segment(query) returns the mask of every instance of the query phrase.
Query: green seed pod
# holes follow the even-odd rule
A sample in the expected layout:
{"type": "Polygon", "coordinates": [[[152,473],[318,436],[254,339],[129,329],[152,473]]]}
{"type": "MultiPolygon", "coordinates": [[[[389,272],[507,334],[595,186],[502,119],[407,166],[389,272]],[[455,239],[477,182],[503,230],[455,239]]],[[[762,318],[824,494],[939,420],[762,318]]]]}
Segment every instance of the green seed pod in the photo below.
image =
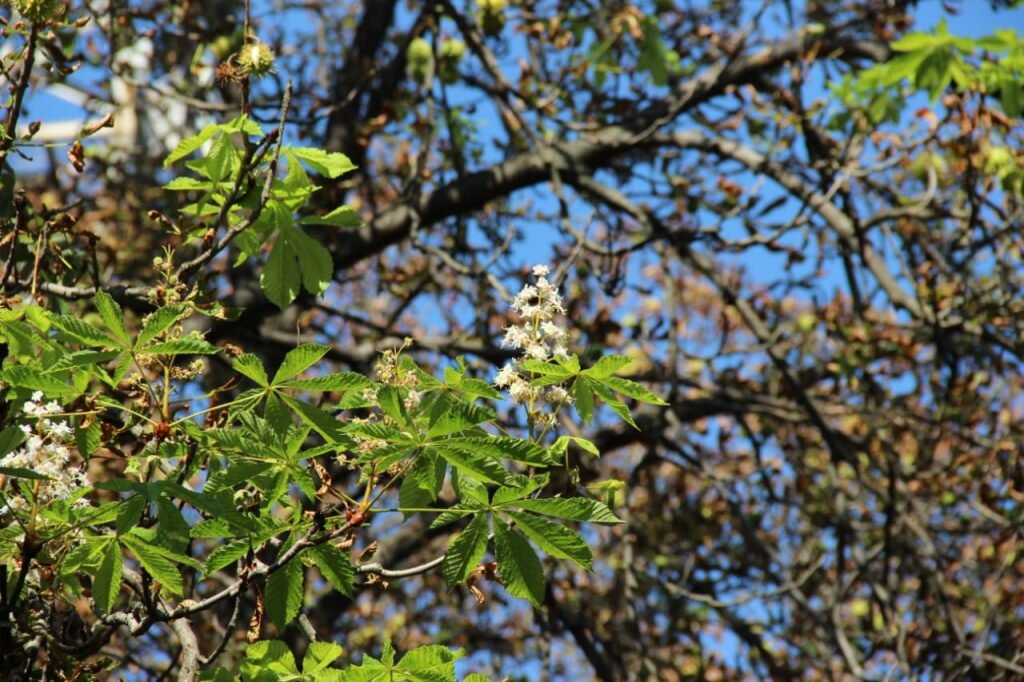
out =
{"type": "Polygon", "coordinates": [[[58,18],[62,7],[59,5],[58,0],[13,0],[12,4],[19,13],[28,20],[34,23],[41,23],[58,18]]]}
{"type": "Polygon", "coordinates": [[[274,68],[275,56],[272,50],[261,42],[257,41],[242,48],[237,57],[238,64],[244,74],[258,78],[273,72],[274,68]]]}
{"type": "Polygon", "coordinates": [[[410,42],[406,53],[408,71],[411,78],[420,83],[425,83],[433,65],[433,51],[429,42],[422,38],[416,38],[410,42]]]}

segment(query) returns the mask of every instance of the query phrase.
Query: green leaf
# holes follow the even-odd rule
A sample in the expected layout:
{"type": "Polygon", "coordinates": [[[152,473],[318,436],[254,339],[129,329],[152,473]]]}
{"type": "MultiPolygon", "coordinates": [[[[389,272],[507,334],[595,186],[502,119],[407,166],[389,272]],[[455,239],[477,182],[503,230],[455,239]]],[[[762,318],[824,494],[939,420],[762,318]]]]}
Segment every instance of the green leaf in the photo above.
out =
{"type": "Polygon", "coordinates": [[[333,642],[316,641],[309,644],[304,657],[302,671],[304,675],[308,675],[319,672],[327,668],[343,654],[343,648],[339,645],[333,642]]]}
{"type": "Polygon", "coordinates": [[[622,520],[615,516],[607,506],[598,501],[577,497],[572,498],[549,498],[522,500],[514,503],[518,507],[541,514],[558,518],[609,525],[622,524],[622,520]]]}
{"type": "Polygon", "coordinates": [[[305,343],[294,348],[288,352],[274,376],[272,384],[276,386],[282,382],[299,374],[321,360],[330,350],[330,346],[314,343],[305,343]]]}
{"type": "Polygon", "coordinates": [[[508,502],[525,498],[537,490],[546,486],[551,478],[548,474],[543,474],[530,477],[519,475],[511,477],[508,486],[501,487],[495,491],[491,501],[493,505],[503,505],[508,502]]]}
{"type": "Polygon", "coordinates": [[[155,355],[182,355],[205,354],[217,354],[220,349],[216,346],[197,336],[185,336],[177,339],[156,343],[136,349],[140,352],[155,355]]]}
{"type": "Polygon", "coordinates": [[[522,368],[533,373],[566,378],[571,377],[574,373],[567,368],[555,362],[551,362],[538,360],[525,360],[521,362],[522,368]]]}
{"type": "Polygon", "coordinates": [[[287,239],[291,242],[297,257],[303,286],[306,290],[315,295],[321,295],[331,283],[334,272],[333,262],[329,250],[296,227],[287,231],[287,239]]]}
{"type": "Polygon", "coordinates": [[[349,557],[335,546],[325,543],[309,548],[305,553],[311,557],[323,576],[333,585],[336,590],[349,597],[353,596],[354,569],[349,557]]]}
{"type": "Polygon", "coordinates": [[[20,478],[30,480],[49,480],[48,476],[39,473],[31,469],[16,467],[0,467],[0,475],[16,478],[20,478]]]}
{"type": "Polygon", "coordinates": [[[205,191],[214,187],[214,183],[207,180],[202,180],[190,177],[176,177],[162,187],[164,189],[174,191],[205,191]]]}
{"type": "Polygon", "coordinates": [[[592,387],[594,392],[603,400],[605,404],[617,414],[622,419],[636,429],[639,429],[632,416],[628,407],[614,396],[611,391],[601,384],[594,384],[592,387]]]}
{"type": "Polygon", "coordinates": [[[302,563],[297,558],[293,558],[282,567],[273,573],[267,578],[265,596],[266,612],[281,632],[295,617],[301,608],[303,600],[303,583],[304,573],[302,563]]]}
{"type": "Polygon", "coordinates": [[[116,338],[121,342],[120,347],[127,348],[131,342],[130,336],[125,325],[123,312],[119,304],[105,291],[99,290],[96,294],[95,298],[97,309],[104,322],[116,338]]]}
{"type": "Polygon", "coordinates": [[[142,346],[148,343],[181,319],[187,311],[186,305],[169,305],[161,308],[145,318],[142,329],[136,342],[136,346],[142,346]]]}
{"type": "Polygon", "coordinates": [[[119,503],[115,528],[118,535],[123,535],[129,532],[133,528],[137,526],[140,518],[146,506],[147,501],[144,495],[138,493],[119,503]]]}
{"type": "Polygon", "coordinates": [[[25,434],[18,426],[10,426],[0,432],[0,457],[4,457],[20,445],[25,439],[25,434]]]}
{"type": "Polygon", "coordinates": [[[502,578],[505,589],[510,594],[530,601],[538,609],[544,601],[546,584],[542,564],[527,540],[517,533],[510,530],[503,524],[497,523],[495,527],[495,548],[499,574],[502,578]]]}
{"type": "Polygon", "coordinates": [[[455,469],[452,473],[451,481],[452,485],[455,490],[459,500],[478,504],[482,507],[489,505],[489,493],[485,485],[474,478],[466,475],[455,469]]]}
{"type": "Polygon", "coordinates": [[[603,384],[622,394],[648,404],[666,406],[669,404],[650,390],[638,383],[630,380],[617,377],[610,377],[602,381],[603,384]]]}
{"type": "Polygon", "coordinates": [[[255,355],[248,352],[237,357],[232,360],[232,365],[235,370],[253,381],[263,387],[269,387],[269,381],[261,359],[255,355]]]}
{"type": "Polygon", "coordinates": [[[9,365],[0,372],[0,376],[8,385],[34,390],[41,390],[49,397],[55,397],[63,399],[69,399],[77,396],[81,392],[33,367],[22,365],[9,365]]]}
{"type": "Polygon", "coordinates": [[[220,127],[214,123],[203,128],[198,134],[183,139],[167,157],[164,162],[164,167],[167,168],[175,162],[189,155],[198,149],[207,141],[220,131],[220,127]]]}
{"type": "Polygon", "coordinates": [[[295,299],[299,292],[301,281],[301,277],[294,253],[285,238],[279,236],[275,241],[263,271],[260,276],[260,286],[270,301],[283,310],[295,299]]]}
{"type": "Polygon", "coordinates": [[[292,410],[298,414],[302,421],[310,426],[330,443],[349,442],[342,432],[342,424],[331,414],[315,406],[282,393],[277,394],[292,410]]]}
{"type": "Polygon", "coordinates": [[[281,682],[301,679],[294,657],[287,645],[281,640],[262,640],[249,645],[246,650],[245,660],[240,664],[240,671],[245,679],[252,682],[281,682]]]}
{"type": "Polygon", "coordinates": [[[343,391],[364,388],[372,384],[371,380],[364,376],[353,372],[339,372],[327,375],[308,379],[294,380],[282,385],[283,387],[318,391],[343,391]]]}
{"type": "Polygon", "coordinates": [[[483,482],[488,483],[504,484],[508,478],[508,473],[500,463],[494,458],[468,450],[442,447],[436,447],[436,451],[452,465],[483,482]]]}
{"type": "Polygon", "coordinates": [[[560,524],[529,514],[510,512],[509,516],[516,522],[516,526],[538,547],[547,554],[553,557],[572,561],[581,567],[588,570],[592,567],[592,554],[590,548],[584,539],[576,532],[560,524]]]}
{"type": "Polygon", "coordinates": [[[405,427],[409,427],[409,419],[401,392],[396,386],[387,384],[380,386],[377,395],[378,402],[384,414],[400,426],[405,427]]]}
{"type": "Polygon", "coordinates": [[[434,420],[431,424],[428,431],[428,437],[433,439],[442,436],[463,431],[476,425],[494,420],[497,416],[494,410],[477,405],[462,403],[453,403],[441,412],[433,416],[434,420]]]}
{"type": "MultiPolygon", "coordinates": [[[[400,509],[416,509],[425,507],[435,501],[443,485],[447,465],[445,461],[434,453],[430,452],[420,452],[402,480],[399,498],[400,509]]],[[[407,512],[407,518],[416,512],[407,512]]]]}
{"type": "Polygon", "coordinates": [[[480,437],[466,437],[450,438],[442,441],[444,446],[468,451],[497,458],[503,458],[538,466],[550,466],[552,462],[543,448],[532,443],[525,439],[505,436],[482,436],[480,437]]]}
{"type": "Polygon", "coordinates": [[[573,383],[571,391],[574,399],[574,404],[579,415],[584,424],[588,424],[592,421],[594,409],[594,405],[593,386],[590,379],[580,375],[573,383]]]}
{"type": "Polygon", "coordinates": [[[632,359],[628,356],[614,355],[608,355],[600,358],[596,364],[581,373],[596,379],[603,379],[611,376],[632,363],[632,359]]]}
{"type": "Polygon", "coordinates": [[[361,227],[363,223],[354,209],[349,206],[341,206],[322,216],[308,216],[299,221],[305,224],[320,224],[346,228],[356,228],[361,227]]]}
{"type": "Polygon", "coordinates": [[[165,556],[165,552],[158,547],[149,543],[138,536],[129,533],[119,537],[121,541],[136,557],[145,570],[156,580],[162,584],[167,591],[174,595],[183,596],[183,582],[179,569],[165,556]]]}
{"type": "Polygon", "coordinates": [[[446,647],[439,645],[425,645],[412,650],[405,654],[394,668],[407,674],[409,679],[418,682],[454,682],[455,676],[455,662],[464,657],[465,653],[460,649],[453,652],[446,647]]]}
{"type": "Polygon", "coordinates": [[[242,539],[218,545],[206,558],[204,575],[208,576],[234,563],[247,554],[250,548],[250,543],[248,539],[242,539]]]}
{"type": "Polygon", "coordinates": [[[345,154],[330,152],[315,148],[293,147],[288,151],[301,160],[318,173],[329,178],[336,178],[357,168],[345,154]]]}
{"type": "Polygon", "coordinates": [[[52,315],[53,325],[83,345],[98,347],[117,347],[117,342],[100,329],[77,317],[66,315],[52,315]]]}
{"type": "Polygon", "coordinates": [[[123,568],[121,551],[118,542],[112,541],[106,543],[101,563],[93,584],[93,597],[100,613],[110,613],[113,609],[121,585],[123,568]]]}
{"type": "Polygon", "coordinates": [[[464,582],[470,574],[480,563],[486,550],[489,534],[488,516],[484,514],[477,514],[470,522],[462,533],[451,542],[445,554],[443,565],[443,574],[448,585],[452,586],[464,582]]]}

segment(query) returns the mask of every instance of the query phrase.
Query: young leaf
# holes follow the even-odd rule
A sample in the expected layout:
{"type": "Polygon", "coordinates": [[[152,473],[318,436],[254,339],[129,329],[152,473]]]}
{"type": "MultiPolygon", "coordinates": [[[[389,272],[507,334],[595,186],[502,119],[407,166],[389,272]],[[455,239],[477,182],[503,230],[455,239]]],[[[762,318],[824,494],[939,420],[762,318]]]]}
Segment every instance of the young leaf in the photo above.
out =
{"type": "Polygon", "coordinates": [[[543,569],[539,559],[527,540],[501,523],[495,523],[495,549],[499,572],[506,590],[510,594],[530,601],[538,609],[544,601],[546,585],[543,569]]]}
{"type": "Polygon", "coordinates": [[[106,292],[100,290],[96,292],[95,300],[98,312],[106,325],[111,331],[116,339],[121,342],[119,346],[126,349],[130,344],[131,340],[124,322],[124,314],[119,304],[106,292]]]}
{"type": "Polygon", "coordinates": [[[298,228],[294,228],[287,231],[287,237],[294,247],[298,261],[303,287],[312,294],[319,295],[323,293],[331,283],[334,271],[332,259],[330,253],[325,247],[298,228]]]}
{"type": "Polygon", "coordinates": [[[319,174],[333,179],[353,170],[357,167],[343,154],[335,152],[329,152],[315,148],[291,147],[290,153],[304,162],[319,174]]]}
{"type": "Polygon", "coordinates": [[[583,371],[582,374],[597,379],[603,379],[611,376],[632,363],[632,359],[628,356],[611,355],[600,358],[594,366],[583,371]]]}
{"type": "Polygon", "coordinates": [[[93,584],[93,597],[100,613],[111,613],[121,585],[123,568],[121,551],[118,542],[112,541],[106,543],[101,563],[93,584]]]}
{"type": "Polygon", "coordinates": [[[494,410],[477,405],[464,403],[453,403],[445,409],[432,416],[433,420],[428,431],[428,437],[433,439],[442,436],[463,431],[479,424],[493,420],[496,416],[494,410]]]}
{"type": "Polygon", "coordinates": [[[593,417],[594,406],[593,387],[590,379],[580,376],[573,383],[571,392],[573,396],[576,409],[581,419],[585,424],[589,424],[593,417]]]}
{"type": "Polygon", "coordinates": [[[455,681],[455,662],[466,654],[460,649],[453,652],[446,647],[439,645],[425,645],[412,650],[405,654],[395,667],[397,671],[402,671],[408,674],[408,679],[417,682],[428,682],[455,681]]]}
{"type": "Polygon", "coordinates": [[[624,421],[639,430],[638,426],[635,422],[628,407],[621,401],[616,398],[609,389],[602,385],[595,383],[592,388],[595,394],[601,397],[605,404],[610,408],[624,421]]]}
{"type": "Polygon", "coordinates": [[[574,520],[609,525],[622,524],[622,520],[615,516],[607,506],[597,501],[579,497],[571,498],[548,498],[521,500],[514,503],[518,507],[544,515],[569,520],[574,520]]]}
{"type": "Polygon", "coordinates": [[[295,299],[299,292],[301,281],[301,276],[297,262],[291,246],[283,236],[279,235],[274,244],[263,271],[260,276],[260,285],[269,300],[283,310],[295,299]]]}
{"type": "Polygon", "coordinates": [[[299,374],[322,359],[330,350],[330,346],[314,343],[305,343],[294,348],[288,352],[274,376],[272,383],[276,386],[282,382],[299,374]]]}
{"type": "Polygon", "coordinates": [[[145,570],[156,580],[162,584],[167,591],[174,595],[179,596],[183,595],[183,582],[179,569],[161,552],[159,548],[149,543],[138,536],[129,533],[119,537],[122,543],[133,552],[145,570]]]}
{"type": "Polygon", "coordinates": [[[665,406],[669,404],[647,388],[633,381],[617,377],[609,377],[601,382],[605,385],[613,389],[619,393],[635,399],[645,403],[656,405],[665,406]]]}
{"type": "Polygon", "coordinates": [[[306,554],[311,557],[323,576],[333,585],[336,590],[349,597],[353,594],[352,589],[354,578],[354,570],[350,558],[335,546],[328,544],[320,544],[306,550],[306,554]]]}
{"type": "Polygon", "coordinates": [[[96,347],[118,347],[117,342],[100,329],[86,322],[80,318],[68,315],[52,315],[52,321],[55,326],[76,341],[84,345],[96,347]]]}
{"type": "Polygon", "coordinates": [[[157,343],[144,347],[138,348],[139,352],[155,355],[182,355],[205,354],[217,354],[220,349],[204,339],[194,336],[184,336],[177,339],[157,343]]]}
{"type": "Polygon", "coordinates": [[[487,547],[489,532],[488,518],[486,514],[477,514],[458,537],[451,542],[445,554],[443,565],[443,574],[448,585],[452,586],[464,582],[473,570],[480,564],[487,547]]]}
{"type": "Polygon", "coordinates": [[[268,378],[261,359],[256,355],[249,353],[245,353],[233,359],[232,364],[233,368],[262,387],[268,387],[269,383],[268,378]]]}
{"type": "Polygon", "coordinates": [[[145,318],[143,327],[136,342],[136,346],[143,346],[151,341],[178,321],[185,315],[187,308],[183,305],[171,305],[160,308],[145,318]]]}
{"type": "Polygon", "coordinates": [[[303,218],[300,222],[307,224],[321,224],[346,228],[355,228],[360,227],[364,224],[351,206],[341,206],[333,210],[323,216],[310,216],[303,218]]]}
{"type": "Polygon", "coordinates": [[[281,385],[282,387],[317,391],[344,391],[364,388],[372,384],[371,380],[357,373],[344,371],[314,378],[293,380],[281,385]]]}
{"type": "Polygon", "coordinates": [[[310,675],[326,669],[343,654],[343,648],[339,645],[333,642],[316,641],[309,644],[304,657],[302,671],[304,675],[310,675]]]}
{"type": "Polygon", "coordinates": [[[447,439],[443,442],[445,447],[452,447],[498,458],[503,458],[538,466],[548,466],[552,463],[544,449],[524,439],[504,436],[483,436],[479,437],[464,437],[447,439]]]}
{"type": "Polygon", "coordinates": [[[592,554],[590,548],[584,539],[576,532],[560,524],[529,514],[510,512],[509,516],[516,522],[516,526],[536,545],[549,556],[572,561],[581,567],[588,570],[592,567],[592,554]]]}
{"type": "Polygon", "coordinates": [[[281,568],[273,573],[267,578],[264,598],[268,615],[280,631],[295,618],[301,608],[303,600],[303,584],[304,572],[302,562],[296,558],[292,558],[281,568]]]}
{"type": "MultiPolygon", "coordinates": [[[[444,447],[436,447],[436,451],[452,465],[483,482],[490,483],[503,484],[508,478],[508,473],[496,459],[468,450],[444,447]]],[[[435,445],[439,446],[443,441],[435,445]]]]}
{"type": "Polygon", "coordinates": [[[198,149],[207,141],[219,132],[219,126],[214,123],[203,128],[198,134],[183,139],[167,157],[164,162],[164,167],[167,168],[175,162],[189,155],[198,149]]]}

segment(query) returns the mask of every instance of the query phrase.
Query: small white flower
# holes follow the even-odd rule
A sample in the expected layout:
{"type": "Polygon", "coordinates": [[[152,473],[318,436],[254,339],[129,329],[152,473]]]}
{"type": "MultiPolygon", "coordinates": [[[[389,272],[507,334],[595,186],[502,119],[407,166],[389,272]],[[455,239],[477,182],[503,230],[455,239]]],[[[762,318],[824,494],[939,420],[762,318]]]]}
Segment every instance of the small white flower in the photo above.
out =
{"type": "Polygon", "coordinates": [[[494,384],[499,387],[505,387],[520,379],[519,378],[512,363],[506,363],[494,379],[494,384]]]}
{"type": "Polygon", "coordinates": [[[548,275],[550,271],[549,266],[542,264],[538,264],[533,267],[532,272],[534,276],[539,278],[548,275]]]}
{"type": "Polygon", "coordinates": [[[568,393],[562,386],[553,386],[547,391],[546,398],[550,402],[560,402],[565,401],[568,397],[568,393]]]}
{"type": "Polygon", "coordinates": [[[509,393],[513,401],[520,403],[526,402],[533,396],[533,392],[527,382],[520,379],[520,380],[513,382],[509,387],[509,393]]]}
{"type": "Polygon", "coordinates": [[[43,399],[44,395],[43,391],[35,391],[32,395],[32,401],[37,402],[41,401],[43,399]]]}

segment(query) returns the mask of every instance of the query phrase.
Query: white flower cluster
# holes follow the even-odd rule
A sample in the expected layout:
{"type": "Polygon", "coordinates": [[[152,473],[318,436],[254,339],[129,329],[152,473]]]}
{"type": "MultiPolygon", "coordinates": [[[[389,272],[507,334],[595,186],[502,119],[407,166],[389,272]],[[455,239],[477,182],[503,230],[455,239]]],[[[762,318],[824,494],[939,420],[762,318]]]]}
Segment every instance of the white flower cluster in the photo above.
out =
{"type": "MultiPolygon", "coordinates": [[[[83,471],[69,468],[71,453],[67,446],[75,431],[64,421],[50,418],[64,410],[55,400],[42,405],[43,393],[38,391],[32,395],[32,399],[24,403],[22,410],[25,414],[38,420],[35,427],[26,424],[20,427],[28,438],[23,446],[0,459],[0,467],[28,469],[48,477],[45,481],[24,481],[23,485],[37,485],[34,495],[38,503],[44,505],[50,501],[68,498],[79,489],[88,484],[83,471]]],[[[9,507],[14,509],[27,508],[27,501],[21,496],[7,497],[5,508],[0,508],[0,516],[9,507]]],[[[75,504],[84,506],[89,503],[81,497],[75,504]]]]}
{"type": "MultiPolygon", "coordinates": [[[[569,357],[567,346],[568,338],[567,330],[556,322],[556,317],[565,313],[557,288],[547,278],[550,269],[545,265],[537,265],[531,270],[536,280],[534,284],[527,284],[516,296],[511,307],[524,318],[522,323],[508,327],[501,346],[522,350],[525,359],[548,360],[553,358],[564,359],[569,357]]],[[[526,379],[518,371],[515,363],[508,363],[499,372],[493,381],[497,387],[507,389],[511,398],[518,403],[529,402],[539,397],[539,388],[531,387],[526,379]]],[[[551,386],[545,396],[549,402],[560,402],[570,400],[567,392],[561,387],[551,386]]]]}

